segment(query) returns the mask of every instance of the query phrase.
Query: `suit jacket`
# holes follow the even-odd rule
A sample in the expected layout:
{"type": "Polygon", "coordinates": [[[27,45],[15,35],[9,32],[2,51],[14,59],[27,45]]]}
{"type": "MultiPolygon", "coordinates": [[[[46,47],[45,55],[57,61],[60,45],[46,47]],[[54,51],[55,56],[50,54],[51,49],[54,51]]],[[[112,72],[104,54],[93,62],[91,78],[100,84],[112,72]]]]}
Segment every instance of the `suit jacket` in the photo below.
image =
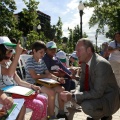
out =
{"type": "Polygon", "coordinates": [[[116,112],[119,108],[119,89],[117,84],[116,79],[110,64],[107,60],[97,54],[94,53],[92,57],[89,73],[89,84],[90,90],[88,91],[84,91],[84,87],[85,69],[85,63],[82,63],[81,68],[82,66],[82,69],[80,81],[80,86],[79,90],[75,93],[76,95],[76,99],[78,103],[80,103],[85,100],[90,100],[101,99],[102,105],[103,105],[103,109],[106,114],[110,115],[116,112]]]}

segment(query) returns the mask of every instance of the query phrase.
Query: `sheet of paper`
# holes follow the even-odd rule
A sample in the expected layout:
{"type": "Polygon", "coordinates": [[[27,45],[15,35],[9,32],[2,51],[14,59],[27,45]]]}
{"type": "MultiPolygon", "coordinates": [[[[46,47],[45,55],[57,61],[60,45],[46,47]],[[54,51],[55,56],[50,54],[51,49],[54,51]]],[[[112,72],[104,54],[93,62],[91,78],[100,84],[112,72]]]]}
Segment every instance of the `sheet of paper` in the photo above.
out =
{"type": "Polygon", "coordinates": [[[38,79],[38,80],[52,84],[58,83],[58,84],[60,83],[55,80],[47,78],[42,78],[44,79],[38,79]]]}
{"type": "Polygon", "coordinates": [[[17,117],[24,103],[24,99],[14,99],[14,104],[16,104],[16,105],[6,120],[16,120],[17,117]]]}
{"type": "Polygon", "coordinates": [[[34,91],[32,89],[20,86],[7,86],[1,89],[5,91],[4,92],[17,94],[27,96],[31,95],[34,91]]]}

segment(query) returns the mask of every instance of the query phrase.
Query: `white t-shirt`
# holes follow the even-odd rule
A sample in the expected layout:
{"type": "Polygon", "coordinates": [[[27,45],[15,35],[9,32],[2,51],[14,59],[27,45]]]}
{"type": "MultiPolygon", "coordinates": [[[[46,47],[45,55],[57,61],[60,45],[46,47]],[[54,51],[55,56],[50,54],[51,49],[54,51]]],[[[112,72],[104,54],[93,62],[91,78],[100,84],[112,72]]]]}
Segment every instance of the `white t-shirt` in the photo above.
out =
{"type": "MultiPolygon", "coordinates": [[[[118,50],[117,50],[113,52],[109,55],[109,60],[112,61],[116,61],[120,63],[120,51],[118,50]]],[[[116,46],[115,39],[113,42],[112,40],[109,44],[110,47],[115,48],[116,48],[116,46]]],[[[117,42],[117,47],[120,47],[120,44],[118,43],[117,42]]]]}
{"type": "MultiPolygon", "coordinates": [[[[0,89],[6,86],[11,85],[16,85],[16,83],[13,78],[13,77],[8,76],[6,75],[2,75],[1,72],[1,67],[2,65],[0,63],[0,89]]],[[[11,62],[7,62],[6,64],[6,68],[8,68],[10,66],[11,62]]]]}

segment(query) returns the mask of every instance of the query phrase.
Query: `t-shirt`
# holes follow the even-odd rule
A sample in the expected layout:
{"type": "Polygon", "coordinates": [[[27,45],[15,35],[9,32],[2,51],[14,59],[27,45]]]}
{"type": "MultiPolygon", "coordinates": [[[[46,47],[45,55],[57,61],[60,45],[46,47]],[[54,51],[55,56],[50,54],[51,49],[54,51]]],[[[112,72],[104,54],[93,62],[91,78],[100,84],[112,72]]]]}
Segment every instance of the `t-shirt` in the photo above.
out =
{"type": "MultiPolygon", "coordinates": [[[[1,69],[2,65],[0,63],[0,89],[6,86],[11,85],[17,85],[12,76],[4,75],[1,74],[1,69]]],[[[2,67],[10,68],[9,67],[11,63],[11,61],[4,63],[7,65],[5,66],[2,67]]]]}
{"type": "Polygon", "coordinates": [[[36,83],[35,82],[35,81],[31,76],[29,72],[29,70],[32,70],[30,69],[35,70],[36,74],[44,74],[45,71],[48,70],[43,60],[41,59],[40,58],[39,62],[36,62],[34,58],[32,57],[31,57],[27,59],[25,71],[26,71],[26,81],[32,84],[36,83]]]}
{"type": "MultiPolygon", "coordinates": [[[[118,50],[117,50],[113,52],[109,55],[109,60],[114,61],[120,62],[120,51],[118,50]]],[[[110,47],[115,48],[116,48],[116,46],[115,39],[113,42],[112,40],[109,44],[110,47]]],[[[118,43],[117,42],[117,47],[120,47],[120,44],[118,43]]]]}
{"type": "Polygon", "coordinates": [[[43,58],[44,61],[49,71],[53,71],[56,70],[61,69],[66,72],[70,75],[72,73],[63,65],[62,64],[58,58],[56,57],[50,58],[52,57],[49,57],[46,53],[43,58]]]}

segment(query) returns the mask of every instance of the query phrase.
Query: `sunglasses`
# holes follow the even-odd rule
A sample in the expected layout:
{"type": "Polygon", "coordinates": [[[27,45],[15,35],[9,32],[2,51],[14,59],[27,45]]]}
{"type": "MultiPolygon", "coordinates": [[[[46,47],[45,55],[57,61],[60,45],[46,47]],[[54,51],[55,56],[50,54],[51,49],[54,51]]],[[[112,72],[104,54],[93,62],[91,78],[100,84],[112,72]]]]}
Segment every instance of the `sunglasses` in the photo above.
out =
{"type": "Polygon", "coordinates": [[[9,54],[13,52],[13,49],[9,50],[8,51],[7,49],[6,54],[9,54]]]}

